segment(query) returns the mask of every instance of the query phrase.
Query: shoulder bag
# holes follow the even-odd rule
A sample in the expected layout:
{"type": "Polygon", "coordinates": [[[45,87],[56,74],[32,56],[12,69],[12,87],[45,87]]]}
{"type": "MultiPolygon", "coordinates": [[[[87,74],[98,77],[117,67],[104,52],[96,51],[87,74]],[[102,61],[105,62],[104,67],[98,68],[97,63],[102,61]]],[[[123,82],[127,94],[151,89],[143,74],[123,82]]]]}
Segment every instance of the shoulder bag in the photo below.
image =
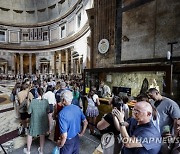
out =
{"type": "Polygon", "coordinates": [[[29,91],[26,97],[20,105],[19,108],[19,113],[23,113],[27,112],[27,109],[28,99],[29,91]]]}
{"type": "Polygon", "coordinates": [[[102,149],[106,149],[114,145],[115,140],[114,135],[114,133],[110,132],[108,133],[106,133],[102,135],[101,140],[101,145],[102,149]]]}

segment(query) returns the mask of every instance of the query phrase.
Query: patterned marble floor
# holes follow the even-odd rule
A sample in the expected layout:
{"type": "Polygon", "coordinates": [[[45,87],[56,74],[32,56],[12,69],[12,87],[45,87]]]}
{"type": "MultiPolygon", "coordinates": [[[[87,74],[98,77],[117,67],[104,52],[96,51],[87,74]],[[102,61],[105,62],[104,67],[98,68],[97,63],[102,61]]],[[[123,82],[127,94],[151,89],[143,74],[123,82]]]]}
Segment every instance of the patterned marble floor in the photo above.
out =
{"type": "MultiPolygon", "coordinates": [[[[7,134],[7,142],[3,143],[2,145],[3,149],[4,147],[5,153],[1,147],[0,148],[0,154],[8,153],[17,154],[22,154],[23,152],[22,150],[26,143],[26,137],[21,137],[17,135],[15,138],[11,139],[13,137],[12,134],[18,128],[19,124],[19,120],[16,118],[15,117],[15,109],[14,111],[12,102],[10,102],[9,98],[11,91],[15,84],[15,81],[11,81],[3,80],[4,81],[0,81],[0,97],[6,98],[7,99],[3,102],[0,102],[0,139],[3,138],[1,137],[7,134]]],[[[101,153],[100,151],[102,151],[99,145],[100,142],[101,141],[96,138],[92,136],[89,135],[88,130],[87,130],[86,134],[82,137],[80,141],[81,143],[80,154],[84,154],[101,153]]],[[[50,143],[52,138],[53,138],[51,135],[47,143],[49,143],[48,146],[51,147],[52,147],[53,143],[54,142],[50,143]]],[[[33,146],[35,147],[32,146],[32,150],[36,150],[37,152],[37,149],[35,149],[37,145],[33,146]]],[[[45,153],[49,154],[52,152],[46,152],[45,153]]],[[[2,141],[0,140],[0,144],[2,141]]],[[[48,151],[50,151],[49,148],[48,151]]]]}
{"type": "MultiPolygon", "coordinates": [[[[5,101],[0,103],[0,111],[2,111],[0,114],[0,126],[1,124],[0,131],[0,136],[7,134],[17,129],[19,124],[19,120],[15,118],[15,111],[13,110],[13,106],[12,102],[10,102],[9,98],[11,91],[15,84],[15,81],[11,81],[3,80],[4,81],[0,81],[0,88],[1,94],[0,92],[0,97],[4,98],[5,96],[6,100],[5,101]],[[8,110],[9,108],[9,112],[8,110]]],[[[11,140],[10,140],[2,144],[3,148],[5,149],[7,153],[11,152],[12,150],[20,147],[24,145],[25,143],[25,138],[19,137],[16,138],[11,140]]],[[[4,153],[1,147],[0,149],[0,153],[4,153]]]]}

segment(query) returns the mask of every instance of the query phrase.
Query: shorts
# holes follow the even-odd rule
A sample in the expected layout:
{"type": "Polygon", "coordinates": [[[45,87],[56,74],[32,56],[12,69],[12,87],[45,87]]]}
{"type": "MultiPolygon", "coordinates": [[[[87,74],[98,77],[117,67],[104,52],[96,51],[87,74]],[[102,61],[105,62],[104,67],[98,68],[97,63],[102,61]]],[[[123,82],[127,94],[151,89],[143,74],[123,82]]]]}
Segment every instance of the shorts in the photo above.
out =
{"type": "Polygon", "coordinates": [[[24,112],[26,113],[20,113],[20,119],[22,120],[26,120],[26,119],[31,117],[31,114],[28,114],[28,112],[24,112]]]}

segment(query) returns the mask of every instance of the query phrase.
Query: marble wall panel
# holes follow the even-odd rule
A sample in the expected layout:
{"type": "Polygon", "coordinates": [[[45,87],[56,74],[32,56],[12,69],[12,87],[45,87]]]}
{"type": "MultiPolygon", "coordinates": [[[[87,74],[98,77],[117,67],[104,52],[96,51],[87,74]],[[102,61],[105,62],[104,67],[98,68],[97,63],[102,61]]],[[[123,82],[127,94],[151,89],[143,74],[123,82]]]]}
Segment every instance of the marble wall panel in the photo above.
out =
{"type": "Polygon", "coordinates": [[[12,43],[19,43],[19,32],[15,32],[11,31],[13,32],[10,31],[9,41],[12,43]]]}
{"type": "Polygon", "coordinates": [[[118,86],[131,88],[131,95],[133,96],[137,96],[140,92],[142,84],[144,79],[147,78],[149,85],[149,87],[158,86],[159,86],[159,90],[162,91],[163,89],[163,85],[164,81],[163,79],[164,73],[162,72],[134,72],[130,73],[109,73],[104,75],[106,76],[110,74],[112,77],[112,82],[106,82],[111,88],[111,90],[113,86],[118,86]]]}

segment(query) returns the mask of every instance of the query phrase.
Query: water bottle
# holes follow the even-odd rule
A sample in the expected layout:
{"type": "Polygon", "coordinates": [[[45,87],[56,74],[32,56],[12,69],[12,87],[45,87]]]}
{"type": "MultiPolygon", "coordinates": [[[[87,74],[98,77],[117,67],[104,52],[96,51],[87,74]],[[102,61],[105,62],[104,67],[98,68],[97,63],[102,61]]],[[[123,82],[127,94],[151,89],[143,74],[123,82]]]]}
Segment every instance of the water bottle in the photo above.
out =
{"type": "Polygon", "coordinates": [[[171,126],[167,125],[163,127],[163,134],[164,136],[169,135],[170,135],[170,127],[171,126]]]}
{"type": "Polygon", "coordinates": [[[52,154],[60,154],[60,151],[58,146],[54,147],[54,148],[52,152],[52,154]]]}

